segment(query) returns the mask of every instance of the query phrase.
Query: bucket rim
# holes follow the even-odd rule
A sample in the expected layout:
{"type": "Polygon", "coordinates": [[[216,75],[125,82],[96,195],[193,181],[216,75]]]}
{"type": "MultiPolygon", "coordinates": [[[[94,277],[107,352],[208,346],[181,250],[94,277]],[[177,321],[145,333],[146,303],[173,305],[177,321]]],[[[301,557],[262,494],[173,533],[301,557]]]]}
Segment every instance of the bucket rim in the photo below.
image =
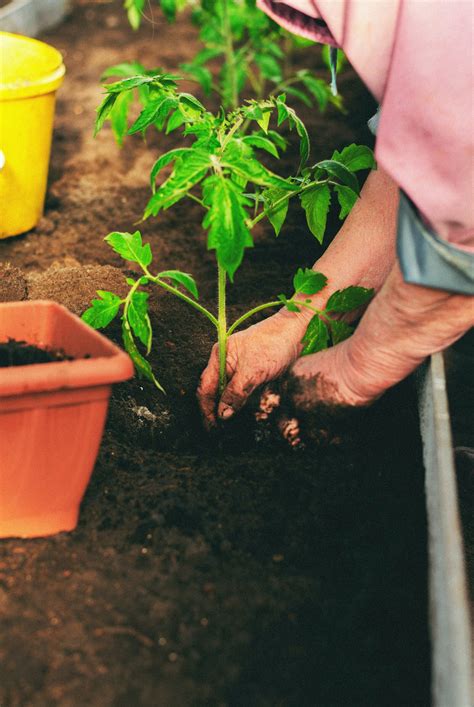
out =
{"type": "Polygon", "coordinates": [[[53,58],[52,65],[52,69],[43,75],[30,79],[28,79],[7,82],[3,83],[0,79],[0,101],[13,100],[41,95],[56,91],[61,84],[66,71],[61,52],[54,47],[37,39],[9,32],[0,31],[0,41],[2,37],[12,38],[22,43],[37,45],[47,48],[53,58]]]}

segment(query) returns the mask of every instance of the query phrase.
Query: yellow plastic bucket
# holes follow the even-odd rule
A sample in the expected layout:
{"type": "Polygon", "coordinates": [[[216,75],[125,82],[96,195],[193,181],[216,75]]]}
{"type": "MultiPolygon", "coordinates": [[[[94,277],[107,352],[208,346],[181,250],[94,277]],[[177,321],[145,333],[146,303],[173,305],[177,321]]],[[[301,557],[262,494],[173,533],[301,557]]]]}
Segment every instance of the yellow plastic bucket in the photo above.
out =
{"type": "Polygon", "coordinates": [[[17,235],[33,228],[42,216],[46,189],[52,136],[56,91],[63,81],[65,70],[61,54],[54,48],[37,40],[0,31],[0,238],[17,235]]]}

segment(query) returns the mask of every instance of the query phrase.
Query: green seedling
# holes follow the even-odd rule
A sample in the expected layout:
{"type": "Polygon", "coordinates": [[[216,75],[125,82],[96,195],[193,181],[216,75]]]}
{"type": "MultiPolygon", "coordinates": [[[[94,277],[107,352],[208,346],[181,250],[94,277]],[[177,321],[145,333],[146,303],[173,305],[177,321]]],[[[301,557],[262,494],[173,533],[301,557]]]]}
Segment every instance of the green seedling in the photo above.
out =
{"type": "MultiPolygon", "coordinates": [[[[159,5],[168,21],[173,22],[180,11],[186,8],[191,9],[193,22],[199,29],[199,37],[202,47],[190,61],[179,66],[180,72],[188,78],[199,83],[205,95],[217,94],[221,105],[227,110],[236,109],[240,103],[242,94],[260,100],[265,97],[285,92],[288,96],[309,106],[317,105],[323,113],[329,103],[342,108],[341,97],[333,94],[327,82],[308,70],[295,71],[291,64],[291,55],[299,45],[311,43],[283,30],[255,5],[255,0],[160,0],[159,5]]],[[[145,5],[145,0],[126,0],[125,5],[132,27],[138,28],[149,5],[145,5]]],[[[144,72],[144,68],[136,63],[125,63],[109,68],[103,77],[124,77],[144,72]]],[[[112,114],[112,124],[121,123],[129,108],[131,95],[116,105],[112,114]]],[[[138,97],[144,107],[146,103],[146,91],[140,91],[138,97]]],[[[328,61],[323,49],[323,60],[328,61]]]]}
{"type": "Polygon", "coordinates": [[[125,299],[103,290],[82,317],[95,328],[106,327],[121,311],[124,344],[140,373],[161,388],[145,356],[150,351],[152,336],[146,288],[154,284],[177,296],[202,313],[216,327],[219,354],[220,388],[225,388],[227,342],[230,335],[250,317],[265,309],[284,305],[292,312],[304,307],[314,311],[303,341],[303,353],[308,354],[325,348],[331,339],[336,344],[351,333],[350,327],[333,316],[358,308],[370,299],[372,291],[352,286],[331,296],[324,310],[317,310],[300,295],[315,295],[327,285],[324,275],[308,270],[299,270],[294,279],[295,294],[289,298],[283,295],[250,310],[229,326],[227,320],[226,295],[228,280],[232,282],[247,249],[253,246],[252,230],[262,219],[268,218],[278,236],[286,218],[290,199],[298,198],[305,212],[309,229],[321,244],[323,240],[332,193],[336,195],[340,208],[340,219],[345,217],[358,197],[360,186],[355,172],[375,167],[372,151],[364,146],[350,145],[328,159],[309,166],[310,146],[306,128],[294,110],[287,105],[284,93],[263,101],[250,100],[232,112],[212,114],[192,95],[179,92],[175,76],[142,74],[106,86],[107,95],[98,110],[96,130],[100,129],[111,113],[116,102],[129,92],[146,86],[149,92],[147,105],[127,133],[144,132],[150,125],[165,131],[171,123],[179,123],[191,144],[170,151],[160,156],[151,171],[152,194],[143,217],[155,216],[184,199],[190,199],[200,204],[204,212],[203,226],[207,233],[207,247],[216,253],[218,294],[217,313],[211,312],[199,302],[197,285],[191,275],[177,270],[151,272],[152,252],[149,244],[143,244],[141,233],[111,233],[106,239],[110,246],[126,260],[137,263],[142,273],[135,279],[127,280],[130,290],[125,299]],[[260,159],[258,151],[266,152],[278,160],[280,150],[286,148],[286,140],[278,130],[284,124],[296,132],[299,139],[300,164],[296,176],[284,177],[269,169],[260,159]],[[157,185],[158,177],[166,166],[170,175],[157,185]],[[243,136],[239,130],[246,123],[255,128],[243,136]]]}

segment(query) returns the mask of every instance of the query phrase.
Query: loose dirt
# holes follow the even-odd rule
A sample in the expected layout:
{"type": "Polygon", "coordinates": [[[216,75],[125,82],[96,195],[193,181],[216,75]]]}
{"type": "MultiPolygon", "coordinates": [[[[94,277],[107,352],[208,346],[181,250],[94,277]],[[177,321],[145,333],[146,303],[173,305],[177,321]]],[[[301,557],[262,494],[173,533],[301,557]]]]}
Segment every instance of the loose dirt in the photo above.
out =
{"type": "MultiPolygon", "coordinates": [[[[195,386],[210,350],[213,333],[199,316],[161,292],[152,296],[151,316],[155,332],[151,361],[168,393],[164,396],[139,379],[115,387],[104,439],[76,532],[31,541],[7,540],[0,542],[0,705],[11,706],[77,705],[175,707],[201,705],[269,706],[429,705],[429,656],[426,584],[427,566],[422,467],[414,400],[409,383],[393,391],[346,430],[342,442],[292,453],[271,437],[258,440],[248,411],[215,438],[207,438],[201,427],[195,401],[195,386]]],[[[194,53],[197,32],[188,21],[165,25],[159,12],[135,34],[126,26],[120,0],[94,2],[79,1],[66,23],[44,38],[63,51],[68,73],[59,97],[46,213],[35,232],[0,243],[0,260],[23,271],[1,281],[0,298],[51,297],[80,313],[98,288],[120,290],[124,265],[102,240],[109,231],[134,229],[149,195],[147,173],[158,152],[174,145],[172,137],[131,138],[119,151],[108,129],[92,140],[94,110],[100,100],[99,74],[108,66],[128,59],[173,70],[194,53]]],[[[320,250],[296,209],[278,240],[263,226],[229,294],[231,317],[279,292],[288,291],[295,267],[312,264],[320,250]]],[[[198,204],[186,203],[140,225],[162,268],[179,267],[196,275],[204,303],[215,307],[214,259],[205,249],[198,204]]],[[[352,141],[371,142],[365,123],[374,110],[373,102],[349,69],[338,82],[349,114],[302,109],[313,140],[315,160],[352,141]]],[[[316,48],[296,60],[326,76],[316,48]]],[[[114,325],[108,332],[118,342],[121,334],[114,325]]],[[[338,221],[334,213],[329,227],[334,234],[338,221]]]]}

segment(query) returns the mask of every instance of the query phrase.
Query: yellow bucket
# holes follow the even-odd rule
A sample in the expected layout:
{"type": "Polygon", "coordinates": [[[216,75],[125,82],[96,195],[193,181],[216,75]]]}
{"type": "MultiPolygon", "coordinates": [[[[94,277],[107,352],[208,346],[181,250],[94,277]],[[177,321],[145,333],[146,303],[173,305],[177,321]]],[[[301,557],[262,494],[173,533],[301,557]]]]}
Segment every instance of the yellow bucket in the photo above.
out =
{"type": "Polygon", "coordinates": [[[0,238],[17,235],[33,228],[42,216],[46,190],[53,126],[56,91],[63,81],[65,70],[61,54],[54,48],[37,40],[0,31],[0,238]]]}

